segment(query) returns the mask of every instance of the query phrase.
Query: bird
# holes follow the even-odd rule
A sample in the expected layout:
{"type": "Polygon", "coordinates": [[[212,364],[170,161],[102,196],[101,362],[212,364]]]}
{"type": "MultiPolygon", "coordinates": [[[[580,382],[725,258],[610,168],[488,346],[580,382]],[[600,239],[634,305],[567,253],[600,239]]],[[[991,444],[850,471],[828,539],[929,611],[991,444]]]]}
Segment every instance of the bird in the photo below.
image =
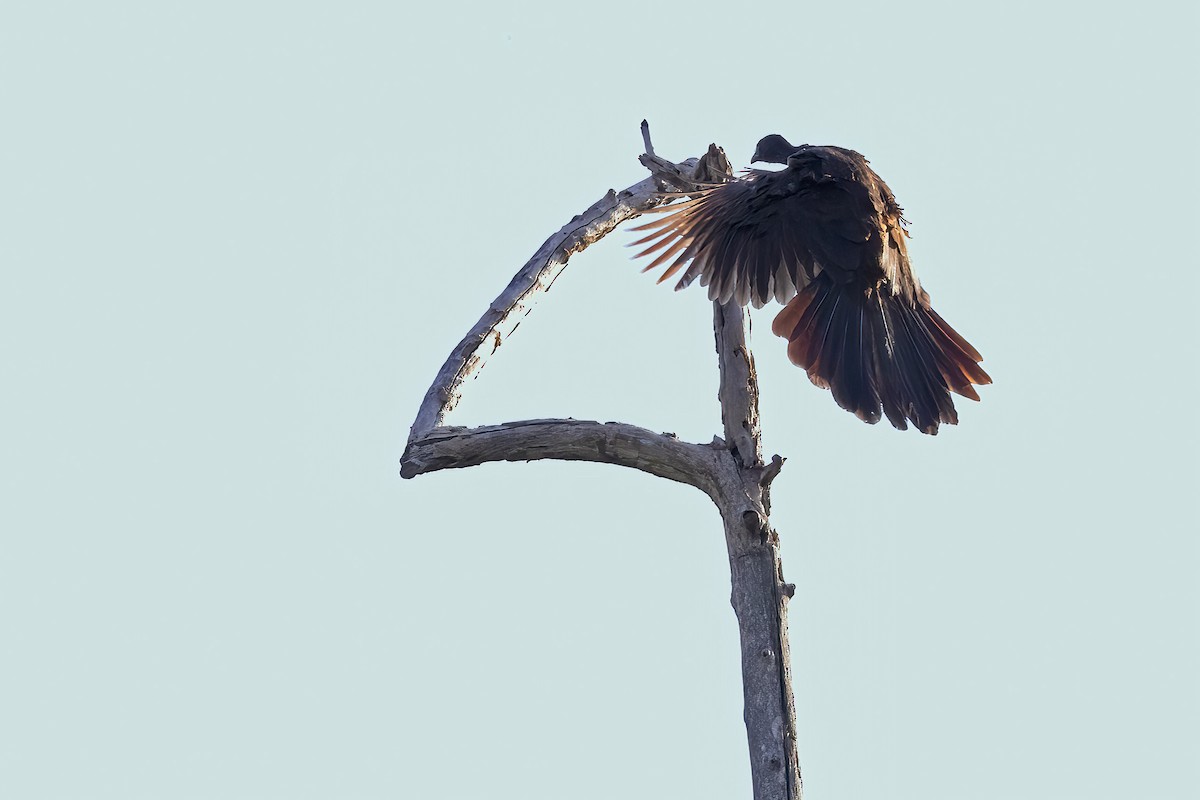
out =
{"type": "Polygon", "coordinates": [[[687,192],[662,193],[665,204],[645,212],[664,215],[632,230],[649,233],[629,245],[646,247],[633,257],[656,256],[642,272],[663,268],[658,284],[682,272],[675,290],[686,288],[698,278],[711,300],[760,308],[772,300],[784,305],[773,320],[772,332],[788,340],[787,355],[816,386],[829,390],[838,405],[871,425],[886,417],[895,428],[936,435],[940,424],[958,424],[952,393],[978,401],[975,385],[991,384],[978,351],[934,310],[913,269],[907,250],[908,223],[891,190],[858,151],[833,146],[794,145],[773,133],[759,140],[751,163],[785,164],[782,170],[747,169],[741,176],[687,192]]]}

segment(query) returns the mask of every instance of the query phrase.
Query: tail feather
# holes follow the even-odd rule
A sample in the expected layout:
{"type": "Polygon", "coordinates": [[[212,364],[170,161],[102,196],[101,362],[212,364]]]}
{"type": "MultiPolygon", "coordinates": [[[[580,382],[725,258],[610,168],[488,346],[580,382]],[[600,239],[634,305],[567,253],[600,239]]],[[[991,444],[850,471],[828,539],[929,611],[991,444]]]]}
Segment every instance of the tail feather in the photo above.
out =
{"type": "Polygon", "coordinates": [[[804,327],[810,333],[807,337],[789,340],[788,356],[793,362],[807,370],[810,378],[814,383],[822,388],[831,388],[827,379],[832,373],[831,364],[835,341],[831,337],[831,328],[842,299],[840,294],[829,292],[818,298],[808,306],[798,325],[804,327]]]}
{"type": "MultiPolygon", "coordinates": [[[[872,343],[877,342],[889,342],[892,336],[888,322],[884,312],[881,299],[877,296],[872,301],[875,307],[865,314],[869,325],[868,341],[872,343]]],[[[901,430],[907,430],[907,416],[901,409],[899,404],[894,402],[884,402],[880,399],[880,403],[884,414],[892,425],[901,430]]],[[[886,359],[873,356],[871,360],[872,364],[872,373],[876,389],[887,386],[889,378],[886,368],[886,359]]],[[[907,379],[900,375],[902,385],[907,385],[907,379]]]]}
{"type": "Polygon", "coordinates": [[[982,356],[941,318],[932,308],[923,310],[926,317],[922,320],[934,340],[940,343],[939,355],[945,366],[943,373],[951,390],[961,394],[967,391],[974,394],[971,384],[986,385],[991,383],[991,378],[977,363],[982,360],[982,356]]]}
{"type": "Polygon", "coordinates": [[[899,298],[884,296],[883,306],[899,324],[900,332],[897,338],[901,345],[896,349],[896,357],[884,365],[916,389],[911,398],[897,393],[891,400],[899,403],[909,419],[924,433],[936,434],[939,423],[957,424],[958,418],[945,381],[937,364],[938,348],[919,319],[917,310],[899,298]]]}
{"type": "Polygon", "coordinates": [[[865,293],[858,287],[838,283],[821,274],[783,308],[772,325],[773,332],[788,339],[788,355],[792,362],[805,369],[812,383],[831,390],[837,404],[870,424],[885,416],[897,429],[907,429],[909,422],[926,434],[936,434],[940,424],[957,424],[958,418],[950,392],[976,400],[980,399],[972,384],[989,384],[991,379],[978,363],[982,356],[932,309],[886,292],[865,293]]]}

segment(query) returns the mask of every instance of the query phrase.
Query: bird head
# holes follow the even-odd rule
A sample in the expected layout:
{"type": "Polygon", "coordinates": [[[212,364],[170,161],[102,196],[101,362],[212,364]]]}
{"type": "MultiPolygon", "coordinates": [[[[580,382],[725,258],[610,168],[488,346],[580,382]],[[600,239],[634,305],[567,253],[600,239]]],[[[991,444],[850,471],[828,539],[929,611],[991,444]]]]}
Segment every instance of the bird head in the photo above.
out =
{"type": "Polygon", "coordinates": [[[799,148],[786,140],[782,135],[772,134],[763,138],[758,142],[751,163],[758,162],[786,164],[789,156],[799,148]]]}

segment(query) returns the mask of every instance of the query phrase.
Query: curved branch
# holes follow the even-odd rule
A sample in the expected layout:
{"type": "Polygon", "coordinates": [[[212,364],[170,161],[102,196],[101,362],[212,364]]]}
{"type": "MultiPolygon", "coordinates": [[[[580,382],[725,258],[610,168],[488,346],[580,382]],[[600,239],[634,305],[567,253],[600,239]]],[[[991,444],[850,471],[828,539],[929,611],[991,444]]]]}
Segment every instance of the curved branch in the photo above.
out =
{"type": "Polygon", "coordinates": [[[467,467],[495,461],[529,461],[545,459],[594,461],[628,467],[697,487],[714,499],[720,490],[720,481],[715,477],[724,466],[718,459],[726,452],[723,444],[702,445],[681,441],[672,434],[660,434],[631,424],[567,419],[541,419],[472,428],[458,427],[441,427],[412,444],[406,454],[401,474],[406,478],[444,469],[467,467]]]}
{"type": "MultiPolygon", "coordinates": [[[[482,368],[487,359],[515,329],[539,295],[547,290],[565,267],[570,256],[597,242],[620,224],[663,202],[658,190],[663,179],[656,174],[619,192],[611,190],[600,200],[547,239],[492,303],[486,312],[452,351],[426,393],[410,431],[409,442],[414,442],[444,423],[446,416],[460,401],[463,382],[482,368]]],[[[698,159],[691,159],[678,165],[663,162],[677,172],[694,167],[698,159]]]]}

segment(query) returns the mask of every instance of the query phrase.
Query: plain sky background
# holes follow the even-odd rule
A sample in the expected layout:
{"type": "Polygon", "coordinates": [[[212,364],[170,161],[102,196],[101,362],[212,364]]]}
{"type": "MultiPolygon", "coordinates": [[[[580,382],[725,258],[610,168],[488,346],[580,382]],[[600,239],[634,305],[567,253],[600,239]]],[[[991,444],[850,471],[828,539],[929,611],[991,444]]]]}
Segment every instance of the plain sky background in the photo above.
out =
{"type": "MultiPolygon", "coordinates": [[[[641,180],[639,121],[649,118],[659,153],[683,160],[717,141],[740,168],[765,133],[865,152],[912,219],[914,262],[939,311],[979,347],[996,382],[936,439],[859,423],[789,364],[766,309],[755,316],[766,450],[789,458],[773,492],[787,579],[798,583],[790,625],[806,799],[1181,800],[1200,796],[1200,560],[1197,544],[1197,14],[1194,3],[548,4],[3,2],[0,26],[0,796],[10,800],[266,798],[748,798],[737,639],[719,518],[702,493],[631,471],[585,464],[498,464],[401,481],[397,462],[420,399],[445,355],[545,238],[603,194],[641,180]]],[[[578,258],[468,391],[453,424],[552,416],[621,420],[705,442],[720,429],[709,305],[699,290],[676,294],[638,273],[621,230],[578,258]]]]}

